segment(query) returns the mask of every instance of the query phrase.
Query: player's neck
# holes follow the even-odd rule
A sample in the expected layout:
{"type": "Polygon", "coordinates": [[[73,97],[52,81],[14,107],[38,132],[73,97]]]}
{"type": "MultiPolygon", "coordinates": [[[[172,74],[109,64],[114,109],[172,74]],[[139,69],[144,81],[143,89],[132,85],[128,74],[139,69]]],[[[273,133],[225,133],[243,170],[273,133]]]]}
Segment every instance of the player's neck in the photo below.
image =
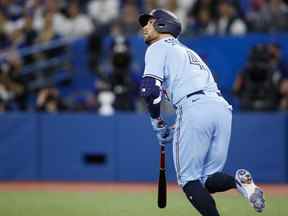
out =
{"type": "Polygon", "coordinates": [[[151,44],[152,44],[164,38],[170,37],[174,37],[170,34],[168,33],[162,33],[158,35],[160,36],[155,39],[156,40],[151,41],[150,45],[151,44]]]}

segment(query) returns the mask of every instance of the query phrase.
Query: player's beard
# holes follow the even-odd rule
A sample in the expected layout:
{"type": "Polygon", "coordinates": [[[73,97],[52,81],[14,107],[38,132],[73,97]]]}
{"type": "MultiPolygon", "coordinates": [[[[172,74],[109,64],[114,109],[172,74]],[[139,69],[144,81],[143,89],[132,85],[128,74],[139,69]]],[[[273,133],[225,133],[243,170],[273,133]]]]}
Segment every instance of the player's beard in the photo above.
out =
{"type": "Polygon", "coordinates": [[[157,37],[154,36],[153,38],[153,35],[147,35],[147,37],[144,36],[144,40],[147,45],[149,45],[153,43],[153,42],[157,40],[157,37]]]}
{"type": "Polygon", "coordinates": [[[151,43],[151,40],[145,39],[144,38],[144,42],[148,45],[152,44],[151,43]]]}

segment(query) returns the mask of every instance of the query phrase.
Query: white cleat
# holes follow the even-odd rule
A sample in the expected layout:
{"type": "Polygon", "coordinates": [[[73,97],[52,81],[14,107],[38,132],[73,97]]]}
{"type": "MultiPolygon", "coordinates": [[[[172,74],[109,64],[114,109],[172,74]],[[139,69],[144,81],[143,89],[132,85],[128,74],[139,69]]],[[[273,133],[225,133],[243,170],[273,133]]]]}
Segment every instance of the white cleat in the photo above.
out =
{"type": "Polygon", "coordinates": [[[236,185],[238,190],[244,197],[248,199],[250,203],[254,208],[257,212],[262,212],[265,207],[265,203],[263,191],[258,187],[254,184],[251,173],[248,171],[244,169],[240,169],[236,171],[235,177],[236,181],[236,185]]]}

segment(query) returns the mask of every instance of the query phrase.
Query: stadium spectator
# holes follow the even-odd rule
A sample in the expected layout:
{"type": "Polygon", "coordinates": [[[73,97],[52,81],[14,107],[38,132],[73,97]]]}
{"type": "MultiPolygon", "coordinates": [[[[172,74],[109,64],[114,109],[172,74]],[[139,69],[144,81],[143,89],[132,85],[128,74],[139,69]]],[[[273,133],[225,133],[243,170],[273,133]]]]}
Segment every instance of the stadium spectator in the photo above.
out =
{"type": "Polygon", "coordinates": [[[0,10],[4,12],[5,16],[11,21],[15,22],[20,21],[24,14],[24,1],[10,0],[1,0],[0,3],[0,10]]]}
{"type": "Polygon", "coordinates": [[[216,27],[211,15],[210,10],[206,9],[208,8],[205,8],[201,9],[197,12],[196,17],[190,16],[191,15],[188,16],[186,30],[184,31],[184,35],[188,36],[195,35],[211,35],[215,34],[216,30],[216,27]]]}
{"type": "MultiPolygon", "coordinates": [[[[40,44],[46,44],[52,41],[56,40],[60,38],[60,36],[54,32],[53,25],[53,14],[49,13],[47,13],[44,18],[44,27],[43,29],[39,34],[37,38],[37,43],[40,44]]],[[[44,51],[37,53],[37,60],[39,61],[43,61],[51,59],[61,55],[63,52],[62,48],[56,47],[56,48],[44,50],[44,51]]]]}
{"type": "Polygon", "coordinates": [[[21,75],[22,62],[17,52],[15,52],[11,51],[8,55],[6,59],[7,60],[2,60],[0,64],[0,73],[1,91],[1,95],[2,103],[4,103],[6,108],[12,106],[10,105],[15,105],[17,110],[26,111],[28,108],[27,99],[28,97],[27,84],[21,75]]]}
{"type": "Polygon", "coordinates": [[[0,78],[0,112],[4,112],[9,110],[8,108],[11,97],[11,96],[8,89],[7,88],[5,84],[4,82],[3,84],[2,77],[3,76],[1,73],[0,78]]]}
{"type": "Polygon", "coordinates": [[[16,30],[22,29],[21,28],[23,25],[23,20],[19,21],[20,22],[15,22],[8,20],[8,19],[4,13],[0,11],[0,27],[2,31],[3,32],[8,35],[9,34],[10,34],[16,30]]]}
{"type": "Polygon", "coordinates": [[[277,73],[280,77],[280,82],[279,86],[281,99],[280,97],[280,109],[283,110],[288,110],[288,65],[284,58],[283,59],[282,50],[279,44],[273,43],[272,43],[268,45],[268,47],[272,66],[277,73]]]}
{"type": "Polygon", "coordinates": [[[53,31],[57,34],[62,35],[66,33],[68,31],[66,23],[66,19],[65,17],[60,11],[59,1],[53,0],[48,0],[50,1],[45,1],[42,5],[41,3],[36,1],[34,6],[31,10],[34,15],[34,21],[33,25],[35,29],[39,32],[40,32],[44,29],[45,25],[45,18],[48,13],[52,17],[52,21],[53,31]]]}
{"type": "Polygon", "coordinates": [[[188,11],[188,17],[197,17],[199,12],[203,10],[208,11],[210,15],[213,20],[217,18],[217,7],[219,3],[219,0],[196,0],[196,1],[191,7],[188,11]]]}
{"type": "Polygon", "coordinates": [[[210,35],[215,34],[216,29],[215,24],[218,0],[212,1],[214,0],[198,0],[188,9],[187,16],[187,22],[186,27],[184,30],[184,35],[188,36],[195,35],[210,35]]]}
{"type": "Polygon", "coordinates": [[[35,44],[37,36],[38,36],[38,32],[33,28],[33,16],[29,14],[26,14],[24,18],[24,24],[22,30],[22,31],[24,35],[24,47],[31,46],[35,44]]]}
{"type": "Polygon", "coordinates": [[[288,7],[286,3],[282,0],[270,0],[262,3],[263,4],[256,5],[255,10],[254,10],[247,14],[247,18],[250,28],[251,31],[256,32],[283,32],[288,30],[288,7]]]}
{"type": "Polygon", "coordinates": [[[138,93],[138,89],[136,77],[135,79],[132,69],[132,57],[130,48],[128,42],[122,37],[116,37],[112,46],[112,57],[111,55],[112,63],[112,70],[108,78],[112,90],[115,96],[115,100],[113,106],[115,110],[122,111],[135,111],[136,105],[136,97],[138,93]]]}
{"type": "Polygon", "coordinates": [[[234,86],[234,91],[240,100],[240,108],[243,110],[250,110],[261,111],[274,110],[278,109],[279,101],[279,91],[280,75],[278,70],[276,70],[271,62],[271,55],[269,51],[269,47],[265,44],[258,44],[252,49],[247,63],[243,70],[236,79],[234,86]]]}
{"type": "Polygon", "coordinates": [[[20,63],[17,62],[13,63],[11,64],[13,64],[10,72],[9,73],[9,82],[8,87],[13,98],[17,110],[24,111],[28,111],[29,108],[28,103],[28,99],[29,95],[27,83],[21,73],[21,65],[15,65],[20,63]]]}
{"type": "Polygon", "coordinates": [[[104,34],[109,32],[108,28],[109,29],[113,21],[118,18],[119,14],[120,2],[117,0],[93,0],[88,3],[87,8],[88,14],[92,19],[93,20],[95,25],[96,25],[97,31],[99,33],[104,34]]]}
{"type": "Polygon", "coordinates": [[[242,35],[246,33],[247,32],[247,28],[246,24],[241,18],[237,12],[236,8],[230,1],[226,0],[221,0],[217,8],[218,8],[218,17],[216,23],[216,33],[219,35],[242,35]]]}
{"type": "MultiPolygon", "coordinates": [[[[4,101],[0,98],[0,113],[3,113],[8,111],[7,107],[4,101]]],[[[0,86],[0,95],[1,93],[1,84],[0,86]]]]}
{"type": "Polygon", "coordinates": [[[93,32],[94,28],[93,22],[89,16],[85,14],[80,12],[79,5],[77,1],[69,1],[68,6],[67,13],[68,17],[64,23],[63,28],[63,35],[67,37],[76,37],[87,36],[91,34],[93,32]]]}
{"type": "Polygon", "coordinates": [[[44,25],[42,31],[40,31],[36,39],[36,44],[40,46],[33,46],[34,50],[31,54],[36,61],[32,62],[32,64],[27,64],[28,71],[27,78],[29,77],[30,87],[33,89],[37,89],[42,88],[47,85],[55,74],[67,63],[64,58],[66,46],[65,44],[61,45],[55,45],[61,40],[61,36],[57,34],[54,30],[53,23],[53,13],[45,13],[44,21],[44,25]],[[48,47],[41,50],[35,51],[40,47],[44,47],[48,47]],[[54,45],[51,46],[51,43],[54,43],[54,45]]]}
{"type": "Polygon", "coordinates": [[[136,111],[136,106],[138,94],[138,78],[132,64],[132,56],[129,43],[127,39],[124,36],[118,35],[113,38],[110,56],[111,62],[103,69],[104,71],[102,79],[96,81],[96,89],[99,95],[104,92],[105,94],[104,101],[106,101],[106,96],[110,98],[110,102],[112,97],[107,94],[109,92],[113,94],[113,108],[117,111],[136,111]]]}
{"type": "Polygon", "coordinates": [[[66,110],[66,107],[62,100],[58,89],[54,87],[49,87],[40,90],[37,95],[37,99],[36,104],[37,110],[43,112],[47,112],[51,113],[60,112],[66,110]]]}
{"type": "Polygon", "coordinates": [[[99,76],[100,74],[101,76],[100,70],[99,72],[100,59],[102,55],[102,48],[103,36],[99,34],[99,32],[98,31],[94,31],[88,38],[88,43],[89,65],[92,73],[94,73],[99,76]]]}
{"type": "Polygon", "coordinates": [[[133,35],[138,34],[139,30],[140,30],[139,26],[137,22],[138,13],[139,13],[137,6],[134,4],[129,2],[125,4],[121,10],[119,18],[116,22],[116,26],[117,24],[121,30],[121,33],[125,35],[125,36],[129,36],[133,35]]]}
{"type": "Polygon", "coordinates": [[[10,44],[11,46],[11,42],[9,36],[9,35],[6,28],[7,21],[6,18],[3,13],[2,14],[0,10],[0,51],[4,51],[9,48],[10,44]]]}
{"type": "MultiPolygon", "coordinates": [[[[22,48],[26,47],[30,47],[34,45],[37,41],[38,33],[33,27],[33,16],[29,14],[27,14],[24,18],[24,25],[22,29],[23,39],[23,41],[22,48]]],[[[34,63],[36,59],[35,55],[31,54],[32,55],[26,55],[22,56],[23,64],[24,65],[26,65],[34,63]]]]}

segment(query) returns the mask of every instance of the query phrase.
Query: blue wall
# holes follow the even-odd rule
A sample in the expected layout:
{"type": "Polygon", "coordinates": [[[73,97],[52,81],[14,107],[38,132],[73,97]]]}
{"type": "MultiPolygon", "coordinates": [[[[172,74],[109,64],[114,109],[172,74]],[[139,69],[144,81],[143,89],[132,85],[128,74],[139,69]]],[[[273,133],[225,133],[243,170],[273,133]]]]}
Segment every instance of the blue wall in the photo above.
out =
{"type": "MultiPolygon", "coordinates": [[[[0,119],[1,124],[0,131],[0,180],[56,180],[75,181],[79,180],[116,181],[155,181],[158,175],[159,159],[159,147],[156,139],[151,129],[148,117],[143,114],[118,114],[112,117],[101,117],[90,114],[1,114],[0,119]],[[93,154],[104,156],[103,163],[87,163],[85,156],[93,154]]],[[[226,171],[233,174],[237,168],[247,168],[253,172],[257,181],[264,182],[288,182],[288,172],[287,129],[288,119],[286,114],[277,113],[263,114],[241,114],[235,113],[234,118],[230,152],[226,167],[226,171]]],[[[172,159],[172,146],[168,146],[167,167],[168,180],[175,181],[175,174],[172,159]]],[[[170,121],[174,116],[170,116],[170,121]]]]}

